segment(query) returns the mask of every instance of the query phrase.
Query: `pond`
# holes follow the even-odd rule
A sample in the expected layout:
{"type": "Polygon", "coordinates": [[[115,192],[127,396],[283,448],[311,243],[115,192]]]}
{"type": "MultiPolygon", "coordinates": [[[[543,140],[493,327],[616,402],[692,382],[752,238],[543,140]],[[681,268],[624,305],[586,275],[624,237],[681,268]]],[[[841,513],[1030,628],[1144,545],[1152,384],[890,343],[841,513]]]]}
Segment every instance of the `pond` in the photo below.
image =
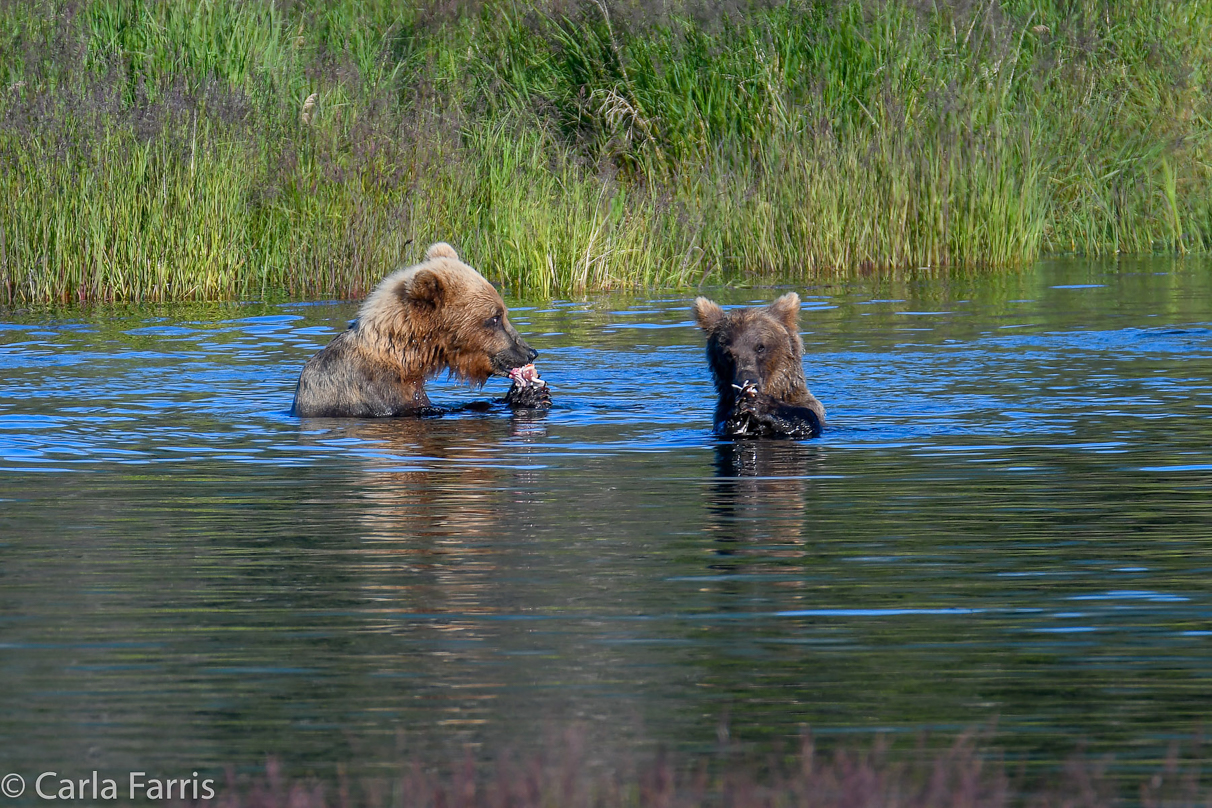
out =
{"type": "MultiPolygon", "coordinates": [[[[371,769],[399,762],[401,750],[522,744],[573,723],[598,745],[661,744],[691,752],[711,748],[723,731],[756,749],[810,728],[819,737],[868,739],[875,732],[955,731],[996,721],[1000,742],[1034,756],[1065,755],[1078,746],[1146,756],[1207,724],[1212,697],[1212,264],[1191,260],[1096,262],[1046,261],[1021,272],[913,277],[800,286],[808,384],[830,411],[825,435],[814,441],[721,442],[709,434],[713,395],[687,293],[538,303],[510,300],[512,320],[535,348],[558,406],[544,415],[475,414],[420,420],[298,420],[287,413],[301,364],[347,325],[355,303],[129,306],[0,312],[0,756],[14,772],[164,771],[260,765],[269,753],[322,772],[339,761],[371,769]]],[[[480,391],[438,381],[430,398],[450,404],[504,394],[496,379],[480,391]]],[[[727,304],[771,301],[783,288],[707,290],[727,304]]]]}

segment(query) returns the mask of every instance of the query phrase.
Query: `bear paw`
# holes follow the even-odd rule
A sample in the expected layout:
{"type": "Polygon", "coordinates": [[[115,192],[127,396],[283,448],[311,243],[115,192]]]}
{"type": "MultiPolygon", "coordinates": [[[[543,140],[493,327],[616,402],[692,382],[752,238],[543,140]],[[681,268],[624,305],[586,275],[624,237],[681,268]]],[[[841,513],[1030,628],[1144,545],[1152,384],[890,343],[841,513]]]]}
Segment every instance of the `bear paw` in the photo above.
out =
{"type": "Polygon", "coordinates": [[[521,387],[515,383],[509,390],[504,398],[504,403],[511,407],[519,409],[549,409],[552,405],[551,395],[546,385],[521,387]]]}
{"type": "Polygon", "coordinates": [[[548,409],[553,405],[549,389],[545,381],[540,378],[533,364],[510,370],[509,375],[513,383],[503,400],[506,405],[519,409],[548,409]]]}
{"type": "Polygon", "coordinates": [[[741,390],[732,413],[720,426],[720,432],[724,437],[739,438],[766,438],[779,437],[799,439],[817,437],[821,429],[819,417],[809,408],[785,405],[777,400],[747,385],[741,390]]]}

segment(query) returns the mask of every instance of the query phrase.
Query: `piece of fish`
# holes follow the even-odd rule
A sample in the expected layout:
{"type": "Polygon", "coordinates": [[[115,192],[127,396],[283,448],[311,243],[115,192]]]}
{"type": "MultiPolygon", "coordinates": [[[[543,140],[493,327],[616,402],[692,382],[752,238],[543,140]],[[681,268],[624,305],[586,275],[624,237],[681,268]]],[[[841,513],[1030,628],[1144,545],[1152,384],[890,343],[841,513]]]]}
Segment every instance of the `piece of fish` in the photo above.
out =
{"type": "Polygon", "coordinates": [[[533,363],[524,366],[511,369],[508,373],[509,377],[516,386],[524,388],[530,386],[534,386],[541,387],[546,386],[546,382],[539,377],[539,374],[533,363]]]}

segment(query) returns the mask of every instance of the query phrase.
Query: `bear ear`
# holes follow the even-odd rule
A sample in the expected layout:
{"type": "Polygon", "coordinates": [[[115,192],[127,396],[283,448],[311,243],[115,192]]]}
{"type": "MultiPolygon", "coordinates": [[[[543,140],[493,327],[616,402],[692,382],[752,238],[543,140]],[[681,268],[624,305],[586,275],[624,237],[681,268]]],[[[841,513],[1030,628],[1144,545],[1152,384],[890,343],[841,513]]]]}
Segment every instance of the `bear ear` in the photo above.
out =
{"type": "Polygon", "coordinates": [[[794,292],[790,292],[775,300],[768,308],[769,313],[783,323],[791,333],[796,334],[799,330],[799,317],[801,306],[800,297],[794,292]]]}
{"type": "Polygon", "coordinates": [[[724,316],[724,311],[719,305],[702,296],[696,298],[692,306],[694,316],[700,328],[705,331],[711,331],[724,316]]]}
{"type": "Polygon", "coordinates": [[[405,293],[408,302],[414,305],[426,308],[437,308],[441,303],[445,294],[445,284],[436,272],[425,270],[419,270],[413,276],[405,293]]]}
{"type": "Polygon", "coordinates": [[[431,260],[437,258],[447,258],[459,260],[459,256],[450,244],[443,242],[437,242],[430,246],[426,254],[426,259],[431,260]]]}

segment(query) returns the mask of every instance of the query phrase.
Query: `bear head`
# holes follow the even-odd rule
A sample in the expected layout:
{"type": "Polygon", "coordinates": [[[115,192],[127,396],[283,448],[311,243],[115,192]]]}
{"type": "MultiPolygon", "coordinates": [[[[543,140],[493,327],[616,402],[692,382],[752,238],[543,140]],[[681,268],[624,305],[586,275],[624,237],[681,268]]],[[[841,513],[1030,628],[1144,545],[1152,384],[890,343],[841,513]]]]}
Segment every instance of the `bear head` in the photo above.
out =
{"type": "Polygon", "coordinates": [[[375,350],[400,357],[406,376],[429,377],[445,371],[474,384],[483,384],[490,375],[507,375],[510,369],[530,364],[538,354],[520,336],[509,321],[505,304],[496,289],[476,270],[461,261],[452,246],[439,241],[428,249],[425,262],[396,272],[384,279],[363,304],[355,326],[375,350]]]}
{"type": "Polygon", "coordinates": [[[758,391],[781,401],[801,400],[807,389],[802,364],[803,344],[799,335],[798,322],[801,301],[796,293],[787,293],[768,306],[727,310],[705,297],[697,297],[693,305],[694,318],[707,336],[707,357],[721,402],[733,402],[739,388],[749,384],[755,385],[758,391]]]}

